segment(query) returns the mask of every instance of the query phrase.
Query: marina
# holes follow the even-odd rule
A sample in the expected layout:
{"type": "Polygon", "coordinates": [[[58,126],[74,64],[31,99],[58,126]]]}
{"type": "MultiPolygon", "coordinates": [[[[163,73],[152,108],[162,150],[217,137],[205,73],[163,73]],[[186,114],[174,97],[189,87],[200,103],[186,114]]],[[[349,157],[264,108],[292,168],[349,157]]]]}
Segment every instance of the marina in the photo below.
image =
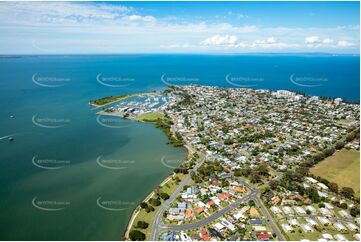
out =
{"type": "Polygon", "coordinates": [[[97,113],[100,114],[111,114],[125,118],[131,119],[135,119],[141,115],[150,113],[161,112],[166,109],[167,106],[171,101],[170,97],[165,93],[160,94],[151,94],[135,96],[130,97],[117,103],[110,107],[108,107],[103,111],[97,113]]]}

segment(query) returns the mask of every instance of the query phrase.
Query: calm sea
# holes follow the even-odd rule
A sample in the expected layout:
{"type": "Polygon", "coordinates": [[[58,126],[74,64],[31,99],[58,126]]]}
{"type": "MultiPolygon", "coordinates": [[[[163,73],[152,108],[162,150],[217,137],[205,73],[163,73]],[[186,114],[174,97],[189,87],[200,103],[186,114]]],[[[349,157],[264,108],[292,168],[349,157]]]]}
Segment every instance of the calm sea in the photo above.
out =
{"type": "Polygon", "coordinates": [[[167,137],[152,125],[109,117],[100,117],[88,104],[89,100],[105,96],[161,90],[168,85],[196,84],[267,89],[282,89],[295,90],[312,95],[339,97],[351,101],[359,101],[360,81],[359,56],[303,55],[230,55],[226,56],[212,55],[127,55],[123,56],[29,56],[0,58],[0,215],[0,240],[119,240],[123,234],[132,211],[141,200],[171,172],[171,166],[185,158],[187,152],[182,148],[175,148],[167,144],[167,137]],[[7,135],[14,137],[13,141],[8,140],[7,135]]]}

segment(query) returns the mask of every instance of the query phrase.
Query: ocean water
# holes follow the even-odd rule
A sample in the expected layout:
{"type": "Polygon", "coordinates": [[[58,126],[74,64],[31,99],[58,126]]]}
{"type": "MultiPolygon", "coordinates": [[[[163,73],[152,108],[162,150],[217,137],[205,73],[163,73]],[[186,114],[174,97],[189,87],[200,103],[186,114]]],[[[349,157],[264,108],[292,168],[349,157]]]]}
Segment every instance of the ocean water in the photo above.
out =
{"type": "Polygon", "coordinates": [[[164,160],[181,162],[186,156],[185,148],[175,148],[167,144],[167,137],[151,124],[95,115],[98,110],[89,106],[89,100],[106,96],[162,90],[168,85],[196,84],[267,89],[284,89],[300,91],[310,95],[340,97],[349,101],[359,102],[360,81],[359,56],[302,55],[133,55],[108,56],[24,56],[0,58],[0,138],[0,178],[0,240],[119,240],[123,234],[132,211],[141,200],[173,170],[164,164],[164,160]],[[11,143],[7,138],[8,134],[15,138],[11,143]]]}

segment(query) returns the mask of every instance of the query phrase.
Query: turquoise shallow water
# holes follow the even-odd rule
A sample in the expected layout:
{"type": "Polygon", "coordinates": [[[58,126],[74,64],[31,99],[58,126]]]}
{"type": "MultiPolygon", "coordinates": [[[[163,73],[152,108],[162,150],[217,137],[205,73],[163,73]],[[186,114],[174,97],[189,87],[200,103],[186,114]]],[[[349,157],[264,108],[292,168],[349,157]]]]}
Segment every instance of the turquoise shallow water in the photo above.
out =
{"type": "Polygon", "coordinates": [[[10,142],[5,138],[0,140],[0,240],[116,240],[121,238],[133,208],[165,177],[171,172],[171,168],[161,164],[162,158],[181,161],[186,155],[185,149],[168,146],[166,136],[151,124],[113,118],[102,118],[103,123],[121,128],[109,128],[100,124],[95,113],[88,104],[89,100],[105,96],[161,90],[166,87],[165,82],[172,84],[191,84],[216,85],[230,87],[238,86],[273,89],[293,89],[313,95],[341,97],[353,101],[359,101],[359,57],[345,56],[277,56],[270,55],[234,56],[170,55],[132,55],[128,56],[50,56],[11,58],[0,58],[0,138],[14,133],[14,141],[10,142]],[[104,165],[122,169],[107,169],[98,162],[104,165]],[[289,80],[292,75],[299,85],[289,80]],[[60,169],[45,169],[40,166],[51,167],[60,169]],[[100,208],[99,203],[110,209],[100,208]]]}

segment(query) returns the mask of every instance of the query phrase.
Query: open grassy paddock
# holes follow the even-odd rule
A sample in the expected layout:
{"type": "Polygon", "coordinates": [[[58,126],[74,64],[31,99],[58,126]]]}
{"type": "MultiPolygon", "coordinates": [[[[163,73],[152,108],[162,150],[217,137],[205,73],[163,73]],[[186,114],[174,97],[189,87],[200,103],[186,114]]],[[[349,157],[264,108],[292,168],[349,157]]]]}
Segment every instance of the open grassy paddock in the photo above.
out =
{"type": "Polygon", "coordinates": [[[352,150],[342,150],[337,152],[333,155],[329,157],[322,161],[310,170],[313,175],[319,176],[326,179],[331,182],[334,182],[338,184],[339,188],[346,187],[350,187],[354,189],[355,193],[359,196],[360,188],[360,152],[352,150]]]}

